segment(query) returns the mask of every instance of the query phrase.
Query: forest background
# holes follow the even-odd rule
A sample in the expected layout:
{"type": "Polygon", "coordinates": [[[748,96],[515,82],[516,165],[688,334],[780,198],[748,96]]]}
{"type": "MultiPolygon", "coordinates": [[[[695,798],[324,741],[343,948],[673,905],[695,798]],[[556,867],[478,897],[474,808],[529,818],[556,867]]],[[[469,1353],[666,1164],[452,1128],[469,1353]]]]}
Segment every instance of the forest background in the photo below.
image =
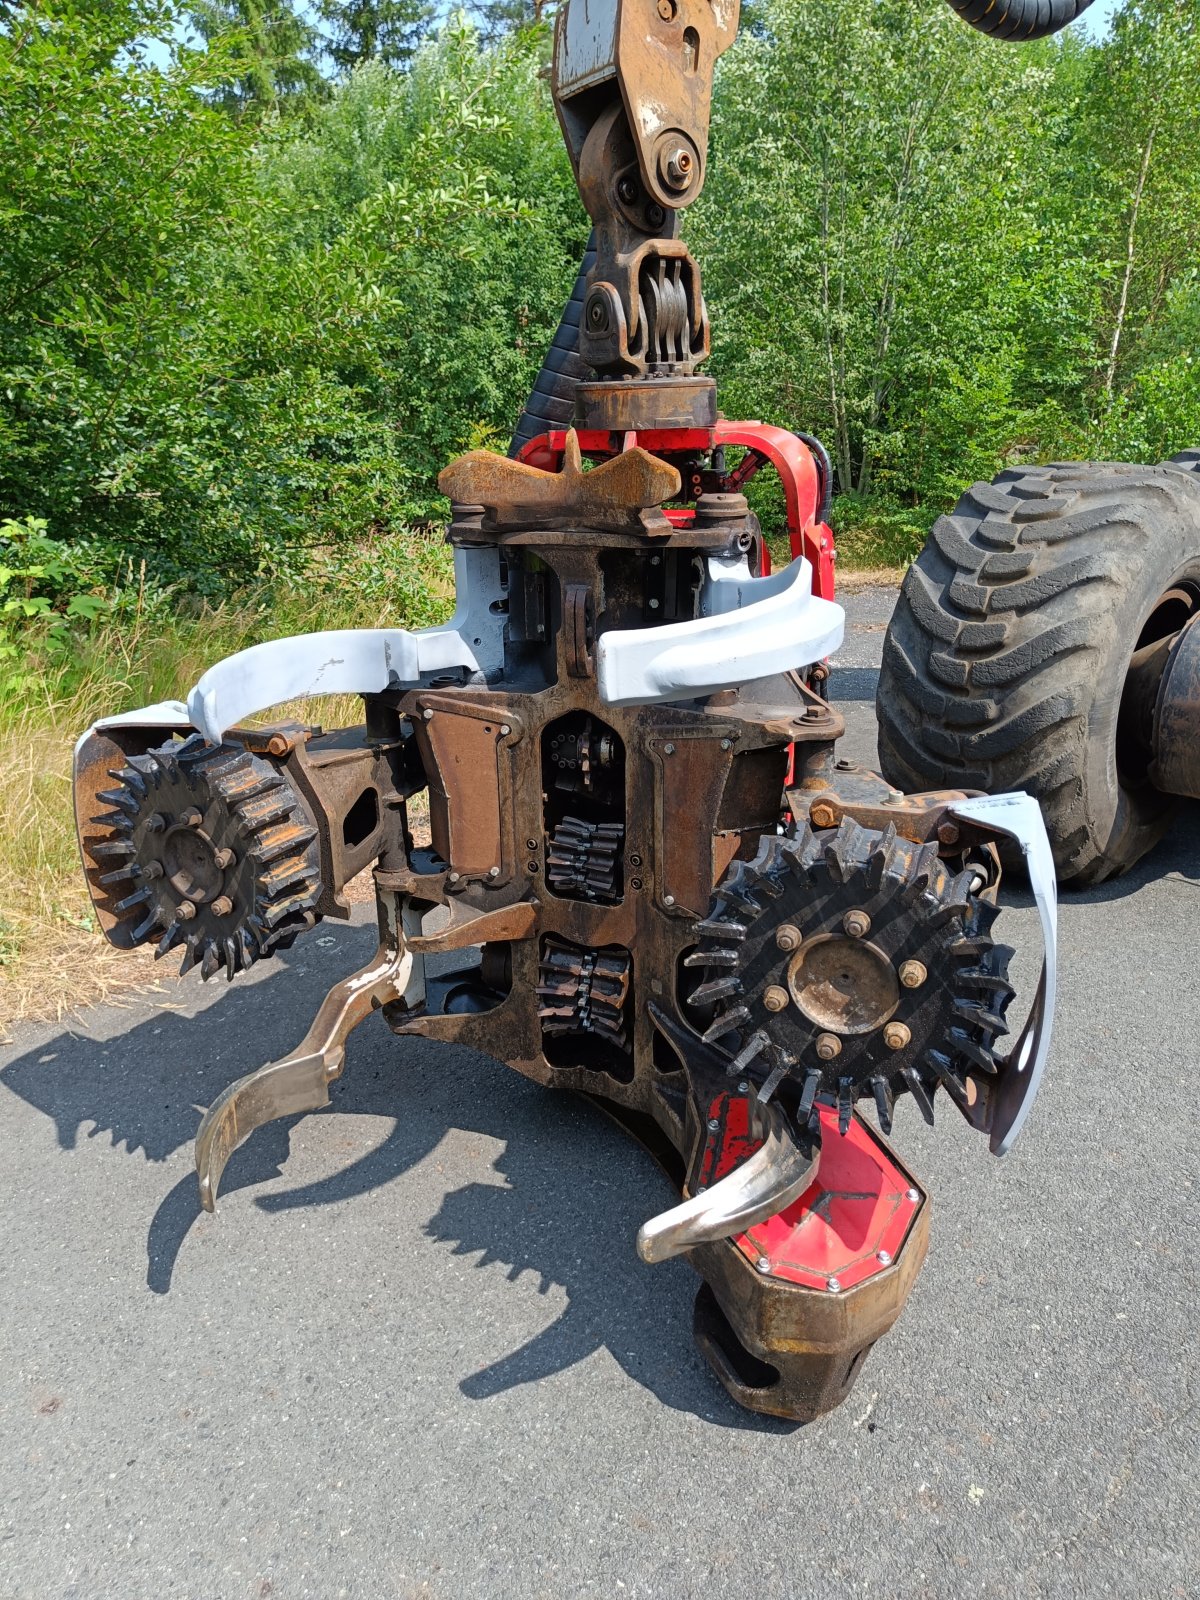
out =
{"type": "MultiPolygon", "coordinates": [[[[570,288],[587,231],[544,81],[554,8],[544,0],[483,0],[467,12],[439,15],[422,0],[225,0],[0,0],[0,981],[28,965],[41,929],[90,931],[65,807],[69,738],[98,714],[180,693],[217,654],[283,631],[349,623],[427,625],[451,600],[435,476],[454,453],[483,443],[503,450],[570,288]]],[[[1090,457],[1155,461],[1200,439],[1200,0],[1129,0],[1099,37],[1076,26],[1054,40],[1020,47],[988,40],[960,23],[941,0],[750,0],[738,41],[718,65],[708,183],[683,230],[702,267],[723,411],[817,432],[834,458],[840,566],[903,566],[966,484],[1015,462],[1090,457]]],[[[769,532],[778,533],[778,508],[767,493],[758,506],[769,532]]]]}

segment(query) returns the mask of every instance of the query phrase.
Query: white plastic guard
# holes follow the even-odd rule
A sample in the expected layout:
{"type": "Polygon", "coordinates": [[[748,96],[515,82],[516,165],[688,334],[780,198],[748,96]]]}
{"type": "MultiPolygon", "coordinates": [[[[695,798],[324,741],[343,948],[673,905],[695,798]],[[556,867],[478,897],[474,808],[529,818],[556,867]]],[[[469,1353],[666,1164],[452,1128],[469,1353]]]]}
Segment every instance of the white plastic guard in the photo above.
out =
{"type": "Polygon", "coordinates": [[[1055,866],[1040,807],[1032,797],[1022,791],[960,801],[948,814],[1010,837],[1022,850],[1039,915],[1044,948],[1043,966],[1030,1014],[1008,1057],[1005,1069],[989,1106],[987,1129],[992,1153],[1002,1156],[1008,1153],[1022,1129],[1040,1087],[1050,1047],[1056,998],[1057,953],[1056,948],[1057,888],[1055,866]]]}
{"type": "Polygon", "coordinates": [[[768,578],[752,579],[731,565],[710,560],[706,600],[712,614],[693,620],[643,629],[604,633],[595,650],[600,698],[610,705],[629,705],[695,698],[810,665],[833,652],[843,641],[845,614],[841,605],[812,596],[812,570],[809,561],[801,557],[768,578]]]}

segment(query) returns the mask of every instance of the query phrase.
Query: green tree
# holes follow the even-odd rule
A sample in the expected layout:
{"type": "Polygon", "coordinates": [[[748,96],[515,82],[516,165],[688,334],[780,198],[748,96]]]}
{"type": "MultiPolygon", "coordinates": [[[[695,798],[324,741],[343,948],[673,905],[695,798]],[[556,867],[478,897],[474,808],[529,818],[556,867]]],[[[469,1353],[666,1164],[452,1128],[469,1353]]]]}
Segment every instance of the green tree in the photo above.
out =
{"type": "Polygon", "coordinates": [[[327,27],[326,49],[338,68],[345,73],[365,61],[377,60],[389,65],[403,65],[411,59],[434,15],[434,7],[423,0],[321,0],[320,14],[327,27]]]}
{"type": "Polygon", "coordinates": [[[315,59],[319,41],[316,28],[293,8],[290,0],[190,0],[189,11],[200,35],[209,47],[219,43],[231,70],[215,94],[216,103],[237,116],[285,113],[300,108],[323,93],[325,85],[315,59]]]}

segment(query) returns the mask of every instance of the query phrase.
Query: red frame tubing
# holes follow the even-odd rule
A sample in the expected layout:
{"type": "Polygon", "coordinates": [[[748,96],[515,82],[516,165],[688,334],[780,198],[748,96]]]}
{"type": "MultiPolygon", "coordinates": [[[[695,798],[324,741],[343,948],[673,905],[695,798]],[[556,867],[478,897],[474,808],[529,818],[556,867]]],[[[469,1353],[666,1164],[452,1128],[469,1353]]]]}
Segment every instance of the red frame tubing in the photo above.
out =
{"type": "MultiPolygon", "coordinates": [[[[817,520],[822,498],[820,473],[815,457],[802,440],[788,430],[759,422],[719,422],[711,429],[665,429],[621,434],[595,430],[578,430],[578,443],[583,455],[603,459],[637,446],[666,459],[691,456],[725,445],[746,449],[747,454],[726,478],[730,490],[739,491],[765,465],[773,466],[784,487],[788,536],[793,559],[804,555],[813,569],[813,594],[824,599],[834,598],[834,537],[828,524],[817,520]]],[[[565,449],[566,430],[552,430],[527,442],[516,459],[544,470],[559,471],[565,449]]],[[[686,507],[670,508],[666,514],[675,525],[686,526],[693,513],[686,507]]],[[[769,557],[764,546],[764,573],[770,570],[769,557]]]]}

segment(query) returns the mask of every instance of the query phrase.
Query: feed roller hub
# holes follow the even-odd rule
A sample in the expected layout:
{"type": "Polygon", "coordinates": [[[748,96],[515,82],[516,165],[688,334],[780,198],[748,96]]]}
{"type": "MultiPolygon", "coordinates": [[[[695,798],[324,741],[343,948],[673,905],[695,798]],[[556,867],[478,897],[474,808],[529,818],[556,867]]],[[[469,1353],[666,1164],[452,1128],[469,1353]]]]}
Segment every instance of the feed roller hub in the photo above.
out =
{"type": "Polygon", "coordinates": [[[907,1092],[931,1123],[936,1089],[942,1087],[964,1114],[977,1099],[979,1078],[994,1078],[1000,1067],[995,1044],[1007,1031],[1005,1016],[1013,991],[1006,976],[1010,951],[990,939],[997,908],[981,891],[987,872],[972,863],[955,873],[939,856],[936,844],[917,844],[898,836],[894,827],[873,831],[846,818],[836,829],[801,828],[789,838],[764,837],[754,861],[734,864],[718,888],[713,909],[696,930],[700,943],[683,964],[703,975],[685,1001],[705,1040],[727,1051],[735,1072],[759,1086],[763,1098],[779,1093],[814,1132],[819,1124],[819,1104],[835,1106],[844,1133],[858,1099],[872,1098],[885,1132],[890,1131],[895,1097],[907,1092]]]}
{"type": "Polygon", "coordinates": [[[294,789],[272,763],[232,742],[213,747],[197,734],[127,758],[124,765],[109,772],[116,785],[97,794],[111,809],[95,820],[109,829],[108,837],[90,846],[91,853],[104,867],[98,881],[102,887],[128,890],[113,908],[133,925],[130,938],[135,945],[156,941],[156,958],[182,945],[182,973],[198,963],[205,980],[223,967],[228,977],[292,943],[298,934],[314,925],[321,886],[317,830],[294,789]]]}

